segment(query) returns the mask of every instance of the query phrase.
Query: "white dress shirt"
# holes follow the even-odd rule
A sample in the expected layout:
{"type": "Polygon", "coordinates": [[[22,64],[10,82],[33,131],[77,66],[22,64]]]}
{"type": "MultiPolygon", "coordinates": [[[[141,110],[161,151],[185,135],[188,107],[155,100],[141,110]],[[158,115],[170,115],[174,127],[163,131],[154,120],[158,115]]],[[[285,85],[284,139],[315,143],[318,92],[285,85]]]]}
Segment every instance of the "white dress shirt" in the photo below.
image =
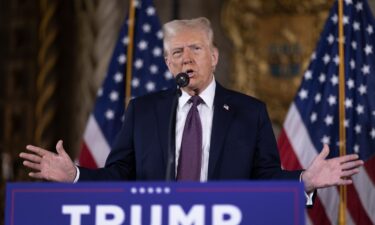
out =
{"type": "MultiPolygon", "coordinates": [[[[199,94],[204,103],[202,103],[197,106],[202,126],[202,160],[200,177],[200,181],[207,181],[208,168],[209,158],[209,153],[211,136],[213,115],[214,108],[213,107],[213,103],[215,94],[216,84],[215,79],[213,79],[209,85],[203,92],[199,94]]],[[[176,150],[175,159],[176,165],[175,170],[177,175],[178,161],[181,149],[181,145],[182,137],[183,132],[187,115],[192,105],[193,104],[188,102],[191,97],[188,93],[182,90],[182,94],[178,102],[176,118],[176,131],[175,135],[176,145],[176,150]]]]}

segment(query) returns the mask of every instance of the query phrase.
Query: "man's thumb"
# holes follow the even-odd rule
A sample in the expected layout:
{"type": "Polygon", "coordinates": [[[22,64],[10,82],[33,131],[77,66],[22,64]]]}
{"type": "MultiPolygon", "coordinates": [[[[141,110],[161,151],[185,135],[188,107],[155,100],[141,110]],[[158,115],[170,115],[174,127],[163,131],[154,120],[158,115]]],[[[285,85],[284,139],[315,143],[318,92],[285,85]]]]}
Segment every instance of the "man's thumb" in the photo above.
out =
{"type": "Polygon", "coordinates": [[[329,150],[330,152],[329,147],[327,144],[324,144],[324,146],[322,150],[319,155],[320,158],[325,159],[329,154],[329,150]]]}
{"type": "Polygon", "coordinates": [[[61,140],[59,140],[56,145],[56,149],[58,154],[61,155],[61,154],[65,154],[65,151],[63,147],[63,141],[61,140]]]}

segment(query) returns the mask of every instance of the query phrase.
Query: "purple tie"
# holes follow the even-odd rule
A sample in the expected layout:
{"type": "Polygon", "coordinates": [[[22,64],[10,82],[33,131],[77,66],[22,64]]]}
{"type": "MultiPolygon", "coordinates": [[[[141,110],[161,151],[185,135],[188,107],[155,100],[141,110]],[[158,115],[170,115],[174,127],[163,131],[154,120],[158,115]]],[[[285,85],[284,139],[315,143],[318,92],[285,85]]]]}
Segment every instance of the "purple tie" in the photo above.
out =
{"type": "Polygon", "coordinates": [[[204,101],[198,96],[192,96],[189,101],[192,105],[190,109],[186,118],[184,129],[182,137],[181,148],[180,155],[178,163],[177,176],[177,180],[184,181],[199,181],[200,179],[201,164],[202,152],[202,127],[200,118],[197,106],[204,101]]]}

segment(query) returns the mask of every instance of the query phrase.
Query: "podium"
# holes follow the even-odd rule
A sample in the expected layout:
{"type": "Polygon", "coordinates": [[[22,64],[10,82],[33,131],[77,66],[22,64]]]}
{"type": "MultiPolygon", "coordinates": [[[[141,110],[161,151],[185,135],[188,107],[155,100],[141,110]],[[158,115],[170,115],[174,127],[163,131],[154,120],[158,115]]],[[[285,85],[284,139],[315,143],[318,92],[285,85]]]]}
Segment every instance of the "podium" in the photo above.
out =
{"type": "Polygon", "coordinates": [[[205,183],[185,182],[103,182],[70,184],[56,183],[7,183],[6,198],[5,225],[123,225],[235,225],[239,224],[250,225],[300,225],[305,224],[304,212],[305,204],[305,198],[303,192],[303,185],[298,182],[226,182],[209,182],[205,183]]]}

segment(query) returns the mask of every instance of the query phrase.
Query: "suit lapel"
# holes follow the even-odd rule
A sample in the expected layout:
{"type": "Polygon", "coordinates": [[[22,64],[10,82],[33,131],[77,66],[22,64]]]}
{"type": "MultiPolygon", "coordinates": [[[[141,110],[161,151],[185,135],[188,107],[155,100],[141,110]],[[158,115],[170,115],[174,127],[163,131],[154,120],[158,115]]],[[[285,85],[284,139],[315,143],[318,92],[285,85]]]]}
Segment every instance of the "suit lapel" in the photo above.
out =
{"type": "Polygon", "coordinates": [[[214,105],[214,111],[212,127],[211,140],[209,158],[208,179],[212,179],[214,174],[215,169],[221,153],[223,149],[224,140],[228,130],[230,124],[233,118],[234,113],[234,109],[233,109],[228,101],[230,97],[226,90],[221,85],[217,83],[215,94],[214,105]]]}
{"type": "MultiPolygon", "coordinates": [[[[165,93],[156,101],[155,102],[156,106],[155,106],[157,122],[158,132],[160,142],[163,153],[164,162],[162,163],[166,166],[167,166],[168,158],[168,141],[170,141],[169,136],[170,134],[168,133],[170,128],[169,129],[170,118],[172,111],[172,107],[175,90],[173,90],[165,93]]],[[[171,133],[172,141],[172,150],[173,156],[175,150],[174,139],[175,131],[173,126],[172,135],[171,133]]],[[[175,121],[175,115],[173,115],[174,119],[172,122],[174,125],[175,121]]],[[[172,173],[173,173],[171,177],[174,177],[174,169],[172,169],[172,173]]],[[[171,168],[174,168],[174,164],[172,165],[173,167],[171,168]]]]}

